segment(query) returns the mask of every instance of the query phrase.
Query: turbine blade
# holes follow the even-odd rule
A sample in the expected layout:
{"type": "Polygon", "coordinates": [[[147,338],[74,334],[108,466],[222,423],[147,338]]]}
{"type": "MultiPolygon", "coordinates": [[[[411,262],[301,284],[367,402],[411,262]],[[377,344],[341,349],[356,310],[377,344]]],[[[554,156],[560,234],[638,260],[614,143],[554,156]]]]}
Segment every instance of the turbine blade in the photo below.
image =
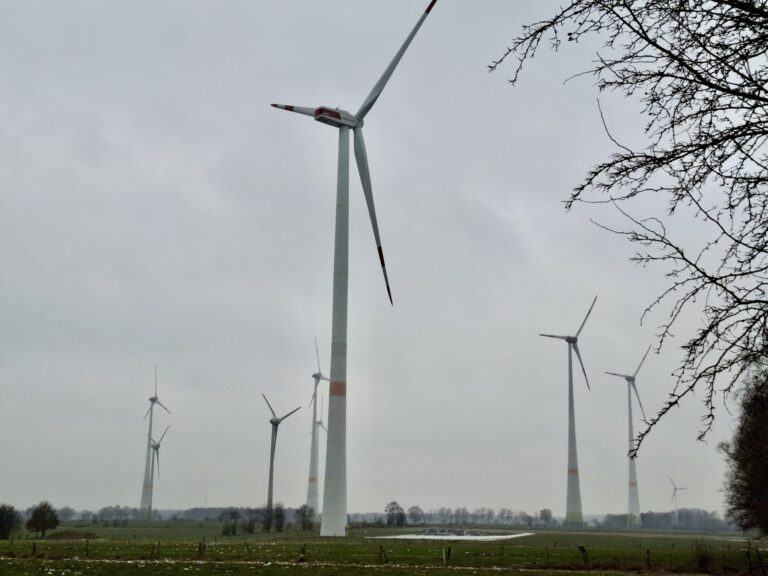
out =
{"type": "Polygon", "coordinates": [[[269,408],[269,409],[272,414],[274,418],[278,418],[277,417],[271,405],[265,395],[262,392],[262,395],[269,408]]]}
{"type": "Polygon", "coordinates": [[[631,381],[630,384],[632,388],[633,389],[643,416],[644,421],[646,417],[642,403],[640,399],[636,385],[634,381],[631,381]]]}
{"type": "Polygon", "coordinates": [[[170,410],[166,407],[158,400],[156,400],[156,403],[160,406],[169,414],[171,414],[170,410]]]}
{"type": "Polygon", "coordinates": [[[157,366],[155,363],[154,368],[154,386],[155,392],[154,396],[157,397],[157,366]]]}
{"type": "Polygon", "coordinates": [[[286,105],[272,103],[271,106],[280,109],[288,111],[306,115],[314,117],[315,108],[286,105]]]}
{"type": "Polygon", "coordinates": [[[318,424],[319,428],[320,426],[327,434],[327,429],[322,421],[319,421],[318,424]]]}
{"type": "Polygon", "coordinates": [[[633,375],[635,377],[638,373],[651,349],[652,344],[651,346],[650,344],[644,355],[641,361],[633,375]]]}
{"type": "Polygon", "coordinates": [[[156,457],[157,465],[157,476],[159,479],[160,475],[160,463],[159,450],[159,446],[155,446],[157,447],[153,447],[156,457]]]}
{"type": "Polygon", "coordinates": [[[393,59],[390,63],[361,106],[356,116],[360,121],[364,118],[376,102],[410,44],[426,18],[429,14],[437,0],[432,0],[418,21],[393,59]]]}
{"type": "Polygon", "coordinates": [[[545,337],[559,339],[567,340],[565,339],[568,337],[564,336],[555,335],[549,334],[545,334],[541,333],[538,335],[545,337]]]}
{"type": "Polygon", "coordinates": [[[625,375],[608,371],[604,372],[607,374],[612,375],[626,379],[628,377],[625,375]]]}
{"type": "Polygon", "coordinates": [[[311,407],[314,401],[315,403],[316,401],[316,396],[317,388],[315,387],[314,391],[311,397],[311,399],[308,405],[308,407],[311,407]]]}
{"type": "Polygon", "coordinates": [[[169,429],[169,426],[167,426],[165,430],[161,436],[159,441],[157,443],[159,448],[160,443],[161,444],[169,429]]]}
{"type": "Polygon", "coordinates": [[[376,215],[369,169],[365,145],[361,127],[357,125],[354,129],[354,151],[360,177],[367,205],[382,270],[390,302],[392,304],[392,296],[385,264],[376,215]]]}
{"type": "Polygon", "coordinates": [[[584,319],[575,336],[577,339],[581,332],[595,304],[597,299],[597,295],[596,295],[584,319]]]}
{"type": "Polygon", "coordinates": [[[587,375],[580,352],[576,341],[572,345],[576,354],[587,384],[588,389],[591,390],[587,375]]]}
{"type": "Polygon", "coordinates": [[[670,476],[668,476],[668,478],[671,484],[676,491],[677,487],[673,480],[672,480],[670,476]]]}
{"type": "Polygon", "coordinates": [[[317,358],[318,374],[321,374],[321,368],[320,364],[319,351],[316,336],[314,340],[315,341],[316,355],[317,358]]]}
{"type": "Polygon", "coordinates": [[[279,419],[280,423],[291,415],[298,411],[301,407],[302,406],[299,406],[279,419]]]}
{"type": "Polygon", "coordinates": [[[151,404],[148,410],[143,419],[144,421],[148,417],[152,409],[152,404],[151,404]]]}

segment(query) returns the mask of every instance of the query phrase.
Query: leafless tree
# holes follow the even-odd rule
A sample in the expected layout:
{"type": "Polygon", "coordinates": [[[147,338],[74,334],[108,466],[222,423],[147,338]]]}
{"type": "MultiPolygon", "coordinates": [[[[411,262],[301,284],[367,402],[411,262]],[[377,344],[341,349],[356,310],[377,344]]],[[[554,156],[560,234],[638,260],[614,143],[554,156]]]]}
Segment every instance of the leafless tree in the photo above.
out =
{"type": "Polygon", "coordinates": [[[647,118],[645,147],[636,151],[616,141],[605,126],[616,147],[614,154],[592,168],[566,201],[567,209],[577,202],[611,202],[626,218],[626,229],[609,228],[639,246],[632,260],[641,265],[662,263],[669,283],[643,314],[663,304],[669,315],[660,327],[657,351],[661,348],[684,309],[702,305],[702,326],[686,338],[674,385],[666,402],[638,436],[637,447],[660,419],[695,389],[703,389],[705,409],[700,439],[710,430],[715,416],[715,395],[730,393],[752,364],[765,359],[768,330],[768,192],[768,158],[765,147],[768,134],[768,58],[768,2],[764,0],[572,0],[550,18],[527,25],[489,69],[494,71],[506,60],[512,62],[511,83],[519,81],[523,67],[544,43],[555,49],[593,35],[605,41],[586,73],[593,76],[600,91],[614,91],[639,101],[647,118]],[[691,250],[684,246],[689,240],[663,221],[689,209],[709,231],[707,241],[691,250]],[[631,199],[655,194],[666,199],[666,212],[647,218],[633,214],[631,199]]]}

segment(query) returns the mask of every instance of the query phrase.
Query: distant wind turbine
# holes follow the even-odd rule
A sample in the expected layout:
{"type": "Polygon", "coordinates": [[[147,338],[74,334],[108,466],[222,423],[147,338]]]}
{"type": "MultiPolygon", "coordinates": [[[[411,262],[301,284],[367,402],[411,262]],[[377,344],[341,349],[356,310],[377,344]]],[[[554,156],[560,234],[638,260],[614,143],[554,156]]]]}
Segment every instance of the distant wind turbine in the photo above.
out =
{"type": "Polygon", "coordinates": [[[316,108],[277,104],[271,104],[277,108],[313,117],[317,121],[339,129],[335,242],[334,256],[332,330],[328,432],[321,531],[321,536],[346,536],[347,523],[346,454],[346,402],[347,386],[346,367],[347,345],[347,317],[349,222],[349,130],[354,132],[354,153],[371,222],[379,259],[390,303],[392,299],[375,210],[368,159],[362,130],[365,118],[381,94],[405,52],[435,4],[437,0],[432,0],[382,75],[355,114],[342,109],[324,106],[316,108]]]}
{"type": "Polygon", "coordinates": [[[575,336],[564,336],[548,334],[538,334],[545,337],[565,340],[568,345],[568,384],[569,404],[568,427],[568,458],[567,481],[566,524],[571,525],[583,525],[583,517],[580,490],[575,424],[572,359],[572,353],[575,352],[585,378],[589,390],[590,386],[578,345],[578,338],[597,300],[596,295],[591,305],[575,336]]]}
{"type": "Polygon", "coordinates": [[[329,380],[321,371],[317,340],[315,339],[316,354],[317,360],[317,372],[312,375],[314,382],[314,389],[310,404],[313,408],[312,417],[310,458],[308,482],[307,495],[307,505],[311,507],[316,513],[319,513],[318,465],[318,425],[323,421],[318,421],[317,414],[317,390],[320,382],[329,380]]]}
{"type": "Polygon", "coordinates": [[[270,420],[272,427],[270,459],[267,508],[267,516],[266,520],[267,532],[271,531],[273,506],[273,493],[274,459],[278,428],[281,422],[301,408],[299,407],[279,418],[276,415],[265,395],[261,393],[273,416],[270,420]]]}
{"type": "MultiPolygon", "coordinates": [[[[652,346],[649,346],[636,370],[632,375],[628,375],[611,372],[606,372],[607,374],[616,376],[624,379],[627,383],[628,405],[628,427],[629,453],[634,449],[635,443],[633,428],[632,401],[632,392],[633,390],[639,407],[645,420],[645,413],[636,386],[636,377],[646,358],[652,346]]],[[[628,526],[636,526],[640,524],[640,512],[639,497],[636,464],[636,458],[628,456],[629,461],[628,526]]]]}
{"type": "Polygon", "coordinates": [[[161,444],[168,431],[169,427],[167,425],[165,430],[158,441],[152,440],[152,444],[151,444],[153,452],[152,463],[152,474],[154,477],[155,465],[155,461],[157,464],[157,477],[160,478],[160,458],[159,456],[161,444]]]}
{"type": "Polygon", "coordinates": [[[686,490],[690,488],[688,487],[677,486],[671,477],[667,476],[671,484],[672,484],[673,490],[670,502],[674,502],[674,523],[675,525],[679,524],[678,511],[678,504],[677,495],[679,491],[686,490]]]}
{"type": "Polygon", "coordinates": [[[157,367],[155,364],[155,382],[154,395],[149,398],[150,406],[144,418],[145,421],[149,416],[149,426],[147,436],[147,445],[145,465],[145,469],[140,508],[147,520],[151,520],[152,514],[153,484],[153,480],[154,450],[153,446],[154,442],[152,438],[154,408],[156,404],[170,414],[168,408],[159,401],[157,390],[157,367]]]}

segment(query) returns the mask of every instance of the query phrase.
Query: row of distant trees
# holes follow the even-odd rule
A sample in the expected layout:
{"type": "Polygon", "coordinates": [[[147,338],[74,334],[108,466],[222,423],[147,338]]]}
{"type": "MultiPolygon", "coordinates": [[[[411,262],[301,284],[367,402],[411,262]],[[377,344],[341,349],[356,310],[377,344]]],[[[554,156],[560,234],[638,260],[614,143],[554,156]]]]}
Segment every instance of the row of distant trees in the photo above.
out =
{"type": "MultiPolygon", "coordinates": [[[[674,512],[648,512],[640,514],[640,528],[644,529],[706,531],[717,532],[728,531],[737,529],[733,523],[720,517],[718,513],[699,509],[678,509],[676,521],[674,512]]],[[[600,521],[593,521],[593,526],[609,529],[625,529],[628,524],[628,514],[608,514],[600,521]]]]}
{"type": "Polygon", "coordinates": [[[286,526],[286,521],[290,513],[295,523],[300,524],[301,530],[308,531],[313,529],[315,513],[312,507],[304,505],[294,510],[286,509],[282,503],[278,503],[273,506],[270,516],[266,507],[254,508],[228,508],[220,513],[219,517],[224,523],[222,530],[223,535],[232,536],[241,533],[253,534],[259,528],[265,532],[269,532],[273,529],[277,532],[283,532],[286,526]]]}
{"type": "Polygon", "coordinates": [[[523,511],[514,511],[503,507],[497,511],[490,508],[478,508],[471,511],[465,507],[452,508],[442,507],[425,511],[420,506],[411,506],[406,510],[396,501],[392,501],[385,506],[384,515],[371,518],[361,517],[353,515],[353,521],[365,522],[392,527],[397,527],[407,525],[488,525],[511,526],[553,526],[557,524],[553,517],[551,509],[543,509],[535,516],[523,511]]]}
{"type": "MultiPolygon", "coordinates": [[[[498,511],[488,508],[479,508],[470,512],[466,507],[433,509],[426,512],[418,506],[411,506],[406,510],[395,500],[385,506],[383,515],[351,515],[350,520],[355,523],[384,527],[400,527],[408,525],[434,525],[532,527],[556,527],[560,524],[553,518],[551,509],[542,509],[536,516],[503,508],[498,511]]],[[[124,525],[131,521],[144,521],[139,509],[119,506],[104,507],[96,513],[86,511],[78,512],[66,507],[56,511],[49,502],[42,502],[21,512],[6,504],[0,505],[0,539],[6,539],[23,527],[42,536],[48,531],[57,528],[62,521],[72,521],[124,525]]],[[[201,521],[210,520],[222,521],[222,535],[252,534],[260,530],[281,532],[292,522],[303,530],[313,530],[315,523],[315,511],[307,505],[294,509],[286,508],[279,502],[273,508],[270,525],[267,521],[266,507],[252,508],[195,508],[173,515],[173,520],[201,521]]],[[[664,530],[719,531],[735,530],[734,524],[720,517],[717,513],[698,509],[679,509],[676,518],[674,512],[647,512],[640,515],[640,528],[664,530]]],[[[628,525],[627,514],[609,514],[600,519],[594,519],[591,524],[594,528],[623,529],[628,525]]]]}
{"type": "MultiPolygon", "coordinates": [[[[376,526],[399,527],[407,525],[437,525],[521,527],[529,528],[534,527],[556,527],[560,525],[554,517],[550,508],[541,509],[537,515],[531,515],[524,511],[515,511],[505,508],[498,509],[480,508],[470,511],[465,506],[452,509],[443,507],[426,512],[418,506],[411,506],[406,510],[395,500],[385,506],[383,515],[357,517],[353,515],[353,521],[376,526]]],[[[679,509],[676,521],[674,512],[648,512],[640,514],[640,528],[647,529],[710,531],[726,531],[736,529],[732,523],[720,517],[718,513],[699,509],[679,509]]],[[[609,514],[600,519],[594,519],[590,525],[596,528],[623,529],[628,526],[628,514],[609,514]]]]}
{"type": "MultiPolygon", "coordinates": [[[[100,524],[107,526],[124,526],[133,521],[145,521],[146,515],[138,508],[115,506],[104,507],[97,512],[79,511],[66,507],[57,510],[47,501],[21,511],[8,504],[0,504],[0,540],[7,539],[23,528],[45,537],[46,532],[57,528],[61,522],[74,522],[100,524]]],[[[303,530],[313,530],[315,515],[314,509],[306,505],[293,509],[286,508],[282,503],[277,503],[273,508],[270,522],[265,506],[257,508],[195,508],[174,515],[171,520],[191,520],[198,521],[217,520],[222,522],[222,533],[226,536],[232,536],[240,533],[252,534],[258,530],[282,532],[287,526],[289,520],[293,521],[303,530]]],[[[160,519],[160,513],[154,510],[154,517],[160,519]]]]}

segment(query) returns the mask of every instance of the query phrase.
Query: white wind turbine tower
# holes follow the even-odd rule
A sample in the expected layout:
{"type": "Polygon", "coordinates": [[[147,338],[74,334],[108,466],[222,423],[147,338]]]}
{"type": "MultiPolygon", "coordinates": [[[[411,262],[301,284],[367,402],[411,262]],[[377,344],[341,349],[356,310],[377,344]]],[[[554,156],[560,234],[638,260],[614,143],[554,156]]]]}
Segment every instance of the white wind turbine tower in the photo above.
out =
{"type": "Polygon", "coordinates": [[[321,532],[321,536],[345,536],[347,524],[346,440],[346,406],[347,384],[346,370],[347,338],[349,191],[349,130],[354,132],[354,152],[387,290],[391,304],[392,299],[377,222],[366,150],[362,130],[365,118],[381,94],[396,67],[437,0],[432,0],[398,51],[357,112],[353,114],[345,110],[323,106],[316,108],[271,104],[277,108],[310,116],[339,130],[335,237],[333,283],[332,338],[331,352],[328,431],[321,532]]]}
{"type": "Polygon", "coordinates": [[[540,336],[565,340],[568,345],[568,382],[569,404],[568,427],[568,458],[567,481],[566,524],[571,525],[583,525],[578,465],[575,426],[572,357],[572,352],[575,352],[581,366],[589,390],[590,387],[578,346],[578,338],[597,300],[596,295],[591,305],[575,336],[563,336],[548,334],[540,334],[540,336]]]}
{"type": "Polygon", "coordinates": [[[635,372],[631,375],[627,375],[611,372],[605,373],[622,378],[627,382],[628,406],[628,429],[629,449],[628,456],[629,460],[628,509],[628,526],[636,526],[640,524],[640,511],[636,463],[636,459],[629,455],[635,447],[635,441],[633,427],[632,402],[632,391],[634,391],[637,402],[645,420],[645,414],[636,386],[636,377],[646,358],[652,346],[649,346],[635,372]]]}
{"type": "Polygon", "coordinates": [[[277,434],[280,423],[301,408],[299,407],[279,418],[276,415],[265,395],[261,393],[265,400],[273,417],[269,420],[272,426],[270,459],[268,489],[267,512],[267,531],[271,531],[272,521],[273,499],[273,482],[274,462],[277,434]]]}
{"type": "Polygon", "coordinates": [[[679,524],[678,511],[678,506],[677,495],[679,491],[686,490],[690,487],[680,487],[676,485],[676,484],[669,475],[668,478],[672,485],[673,489],[672,496],[670,502],[674,502],[674,523],[675,525],[679,524]]]}
{"type": "Polygon", "coordinates": [[[310,404],[313,408],[312,416],[310,460],[309,469],[307,495],[306,503],[317,513],[319,512],[318,468],[318,425],[322,425],[322,420],[318,421],[317,414],[317,391],[320,381],[328,381],[329,379],[321,373],[319,354],[317,344],[317,340],[315,339],[316,354],[318,367],[317,372],[312,375],[314,382],[314,389],[310,404]]]}
{"type": "Polygon", "coordinates": [[[152,437],[153,417],[155,404],[157,404],[170,414],[170,411],[159,400],[157,392],[157,368],[155,364],[155,391],[153,396],[149,398],[150,406],[144,418],[145,421],[149,416],[149,426],[147,436],[147,445],[144,478],[142,492],[140,509],[144,512],[146,519],[151,520],[153,488],[153,474],[152,469],[154,460],[153,457],[153,441],[152,437]]]}

